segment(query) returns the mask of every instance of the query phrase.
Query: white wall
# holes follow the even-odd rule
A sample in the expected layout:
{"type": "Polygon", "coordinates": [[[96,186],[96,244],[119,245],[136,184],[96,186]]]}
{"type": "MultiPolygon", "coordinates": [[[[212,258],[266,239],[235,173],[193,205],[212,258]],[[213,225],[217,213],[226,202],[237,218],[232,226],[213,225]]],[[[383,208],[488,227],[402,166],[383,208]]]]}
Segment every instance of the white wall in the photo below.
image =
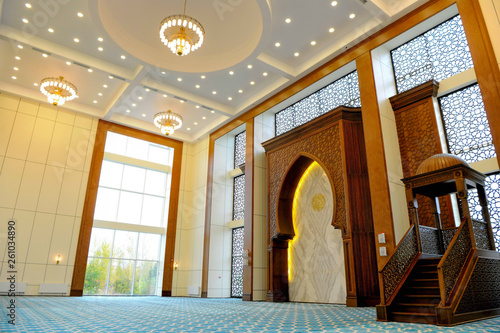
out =
{"type": "Polygon", "coordinates": [[[193,144],[184,143],[182,160],[178,215],[177,220],[176,241],[174,257],[174,261],[178,263],[178,269],[174,271],[173,277],[172,296],[187,296],[187,289],[189,286],[198,287],[201,293],[202,262],[203,256],[204,228],[206,195],[208,155],[208,137],[193,144]]]}
{"type": "Polygon", "coordinates": [[[0,92],[0,259],[2,263],[0,270],[0,281],[6,281],[7,261],[6,250],[7,222],[12,218],[16,223],[16,258],[17,282],[28,282],[26,295],[37,295],[40,283],[67,283],[69,293],[87,182],[98,120],[46,104],[42,104],[0,92]],[[56,264],[56,255],[61,255],[60,264],[56,264]]]}

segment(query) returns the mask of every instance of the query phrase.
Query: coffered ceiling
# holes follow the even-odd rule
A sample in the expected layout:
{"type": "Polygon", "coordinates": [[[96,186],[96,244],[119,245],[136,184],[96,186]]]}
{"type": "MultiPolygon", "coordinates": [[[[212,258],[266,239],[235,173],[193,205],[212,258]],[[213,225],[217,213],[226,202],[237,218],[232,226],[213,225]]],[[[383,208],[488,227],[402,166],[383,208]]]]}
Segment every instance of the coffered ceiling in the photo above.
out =
{"type": "Polygon", "coordinates": [[[159,39],[159,24],[164,17],[183,12],[184,0],[0,0],[0,90],[46,102],[39,90],[39,82],[46,77],[63,76],[78,88],[78,98],[65,104],[63,108],[152,132],[159,133],[152,123],[154,113],[170,110],[183,116],[184,124],[172,137],[187,142],[193,142],[289,85],[356,43],[377,31],[426,1],[420,0],[188,0],[186,14],[198,20],[205,28],[206,38],[201,48],[183,57],[175,56],[159,39]]]}

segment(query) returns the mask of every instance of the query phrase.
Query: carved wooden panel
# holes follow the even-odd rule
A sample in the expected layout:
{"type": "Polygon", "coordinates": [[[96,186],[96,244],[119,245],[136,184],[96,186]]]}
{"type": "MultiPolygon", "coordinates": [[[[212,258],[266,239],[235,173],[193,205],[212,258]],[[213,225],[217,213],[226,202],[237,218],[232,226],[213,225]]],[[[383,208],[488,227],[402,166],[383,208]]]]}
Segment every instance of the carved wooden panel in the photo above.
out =
{"type": "Polygon", "coordinates": [[[500,308],[500,260],[498,259],[479,257],[477,261],[468,284],[457,308],[455,313],[465,313],[484,310],[500,308]]]}
{"type": "MultiPolygon", "coordinates": [[[[268,165],[272,167],[272,172],[269,172],[269,212],[276,212],[277,208],[281,182],[290,166],[300,153],[305,153],[315,156],[325,167],[325,172],[329,173],[336,191],[335,214],[336,218],[334,223],[336,227],[346,228],[346,216],[344,186],[344,181],[342,173],[343,168],[342,159],[339,124],[338,123],[325,130],[282,148],[268,153],[268,165]]],[[[269,235],[272,237],[278,234],[277,218],[277,214],[271,213],[269,217],[269,235]]]]}

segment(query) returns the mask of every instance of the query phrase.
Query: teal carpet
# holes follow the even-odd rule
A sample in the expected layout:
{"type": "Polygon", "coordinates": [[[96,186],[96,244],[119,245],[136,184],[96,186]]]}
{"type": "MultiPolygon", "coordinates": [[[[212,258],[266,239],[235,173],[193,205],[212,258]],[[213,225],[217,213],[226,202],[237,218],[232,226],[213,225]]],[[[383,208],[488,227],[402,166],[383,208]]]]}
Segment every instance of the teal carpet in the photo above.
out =
{"type": "Polygon", "coordinates": [[[432,325],[376,322],[375,308],[349,308],[339,305],[291,303],[242,302],[238,299],[218,299],[139,297],[83,297],[79,298],[67,297],[16,297],[16,326],[8,324],[7,308],[10,297],[0,296],[0,332],[25,332],[29,333],[44,332],[225,332],[500,332],[500,317],[447,328],[432,325]]]}

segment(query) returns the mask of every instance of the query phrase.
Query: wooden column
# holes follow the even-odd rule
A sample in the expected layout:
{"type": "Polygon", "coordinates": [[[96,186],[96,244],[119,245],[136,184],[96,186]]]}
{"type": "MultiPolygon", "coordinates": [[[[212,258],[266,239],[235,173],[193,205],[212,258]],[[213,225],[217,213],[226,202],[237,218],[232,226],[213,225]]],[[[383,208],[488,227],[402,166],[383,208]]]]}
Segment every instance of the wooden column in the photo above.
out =
{"type": "MultiPolygon", "coordinates": [[[[393,252],[396,245],[395,238],[390,193],[382,131],[378,101],[374,75],[373,70],[371,52],[367,52],[356,58],[356,65],[358,73],[362,106],[363,130],[365,141],[367,167],[368,171],[373,221],[374,234],[386,233],[386,246],[389,254],[393,252]]],[[[379,269],[384,265],[389,257],[381,257],[377,255],[377,260],[379,269]]]]}
{"type": "Polygon", "coordinates": [[[205,220],[204,237],[203,250],[202,274],[201,291],[201,298],[207,298],[208,292],[208,283],[209,263],[210,241],[211,218],[212,206],[213,177],[214,167],[214,161],[215,137],[211,135],[209,141],[209,153],[208,157],[207,178],[207,188],[206,199],[205,220]]]}
{"type": "Polygon", "coordinates": [[[254,180],[254,118],[253,118],[246,122],[246,136],[245,169],[245,188],[244,211],[244,249],[249,251],[248,265],[243,265],[243,292],[242,301],[253,301],[253,220],[254,222],[253,216],[254,180]]]}

